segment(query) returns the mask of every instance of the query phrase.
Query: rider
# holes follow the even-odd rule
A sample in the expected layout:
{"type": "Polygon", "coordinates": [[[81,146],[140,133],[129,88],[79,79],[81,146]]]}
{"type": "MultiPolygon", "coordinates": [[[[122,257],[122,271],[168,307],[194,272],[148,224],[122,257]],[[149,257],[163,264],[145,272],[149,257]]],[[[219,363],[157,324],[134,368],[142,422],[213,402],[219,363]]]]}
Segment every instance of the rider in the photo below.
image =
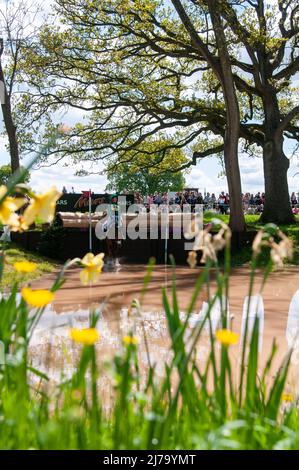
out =
{"type": "Polygon", "coordinates": [[[114,259],[118,257],[119,250],[121,237],[120,238],[121,222],[121,215],[119,212],[118,194],[114,194],[110,196],[108,213],[107,228],[107,242],[108,256],[114,259]],[[109,236],[109,231],[110,233],[111,236],[109,236]]]}

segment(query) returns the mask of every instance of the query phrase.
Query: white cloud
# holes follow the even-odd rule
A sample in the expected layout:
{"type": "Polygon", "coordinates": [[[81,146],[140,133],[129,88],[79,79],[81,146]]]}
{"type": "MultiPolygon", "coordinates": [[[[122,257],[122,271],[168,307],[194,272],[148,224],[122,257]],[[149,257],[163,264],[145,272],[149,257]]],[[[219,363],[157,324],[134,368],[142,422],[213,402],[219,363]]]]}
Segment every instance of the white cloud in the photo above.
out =
{"type": "Polygon", "coordinates": [[[0,137],[0,164],[3,165],[9,163],[9,156],[6,149],[6,138],[4,137],[0,137]]]}
{"type": "Polygon", "coordinates": [[[96,175],[90,175],[86,177],[79,177],[74,175],[74,167],[63,167],[59,165],[47,168],[42,168],[38,170],[33,170],[31,174],[31,181],[30,183],[34,190],[41,191],[50,186],[55,185],[60,191],[64,185],[67,189],[69,192],[73,186],[76,192],[90,189],[95,192],[103,192],[107,183],[106,178],[100,174],[96,175]]]}
{"type": "MultiPolygon", "coordinates": [[[[38,191],[43,190],[51,185],[56,185],[59,190],[65,185],[69,191],[73,187],[78,191],[91,189],[95,192],[103,192],[107,184],[106,178],[99,168],[99,174],[82,177],[75,176],[76,169],[72,166],[65,167],[60,164],[59,165],[32,171],[31,184],[34,189],[38,191]]],[[[218,193],[223,190],[227,192],[227,185],[226,178],[219,178],[218,176],[221,170],[216,160],[212,158],[199,164],[191,170],[191,173],[186,176],[186,185],[192,187],[197,187],[202,192],[206,191],[218,193]]],[[[251,192],[264,191],[263,163],[261,158],[257,159],[243,157],[240,160],[240,165],[242,185],[243,192],[251,192]]],[[[288,176],[290,192],[295,191],[299,191],[299,167],[295,164],[291,164],[288,176]]]]}
{"type": "MultiPolygon", "coordinates": [[[[84,177],[75,176],[75,171],[80,168],[73,165],[65,166],[61,163],[51,167],[32,170],[31,183],[32,188],[37,191],[42,191],[54,184],[60,190],[64,185],[70,191],[73,186],[77,192],[78,191],[91,189],[95,192],[103,192],[107,184],[107,180],[103,172],[103,165],[99,165],[98,170],[98,174],[94,174],[84,177]]],[[[226,178],[217,176],[222,170],[216,158],[208,158],[197,164],[186,177],[186,185],[190,187],[196,187],[202,192],[207,191],[217,193],[222,191],[227,191],[227,185],[226,178]]],[[[252,158],[240,157],[240,167],[243,192],[251,192],[264,191],[263,163],[262,158],[252,158]]],[[[296,158],[290,162],[290,168],[288,174],[289,187],[290,193],[294,191],[299,192],[299,166],[296,158]]],[[[6,138],[0,138],[0,165],[9,163],[9,156],[5,147],[6,138]]],[[[90,171],[90,166],[85,164],[84,168],[90,171]]]]}

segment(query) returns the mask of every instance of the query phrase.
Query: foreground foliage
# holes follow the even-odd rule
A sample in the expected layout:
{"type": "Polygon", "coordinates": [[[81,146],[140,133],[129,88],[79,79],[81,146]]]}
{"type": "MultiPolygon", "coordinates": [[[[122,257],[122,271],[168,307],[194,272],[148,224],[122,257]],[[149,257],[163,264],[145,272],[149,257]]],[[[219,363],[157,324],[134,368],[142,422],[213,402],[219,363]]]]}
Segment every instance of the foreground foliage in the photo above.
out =
{"type": "MultiPolygon", "coordinates": [[[[33,368],[29,360],[28,349],[32,332],[45,307],[63,283],[64,273],[60,274],[49,292],[23,289],[21,302],[17,301],[18,283],[13,286],[11,294],[0,302],[0,336],[5,352],[5,364],[0,365],[0,437],[1,447],[5,449],[233,449],[284,449],[299,448],[298,411],[295,398],[284,391],[291,355],[289,350],[273,381],[271,367],[276,351],[275,343],[264,370],[260,370],[258,348],[259,320],[256,318],[252,334],[246,326],[239,371],[233,373],[229,350],[238,340],[238,335],[229,329],[231,320],[227,313],[226,298],[229,287],[229,250],[226,249],[226,262],[223,272],[218,271],[216,296],[209,296],[209,306],[204,319],[196,325],[187,341],[186,334],[189,319],[201,291],[209,286],[209,261],[199,276],[184,321],[179,317],[179,295],[176,291],[175,273],[170,291],[162,290],[163,301],[172,352],[172,362],[165,365],[164,380],[157,380],[156,365],[149,362],[146,381],[142,380],[137,358],[138,342],[133,334],[123,337],[123,349],[108,366],[114,385],[115,395],[113,405],[109,411],[104,411],[97,385],[100,374],[108,372],[98,365],[96,346],[101,337],[96,327],[101,312],[94,312],[90,317],[90,328],[85,330],[72,329],[69,334],[73,341],[82,345],[82,351],[71,378],[54,386],[46,375],[33,368]],[[210,333],[210,350],[205,363],[198,363],[195,352],[201,343],[204,329],[207,325],[210,333]],[[210,315],[211,309],[218,298],[221,303],[222,319],[216,334],[213,333],[210,315]]],[[[149,283],[153,267],[151,263],[145,280],[144,291],[149,283]]],[[[133,307],[142,316],[142,307],[136,300],[133,307]]],[[[254,255],[251,277],[253,283],[256,260],[254,255]]],[[[270,268],[270,263],[265,272],[265,282],[270,268]]],[[[271,226],[271,238],[276,229],[271,226]]],[[[31,269],[25,263],[23,269],[31,269]]]]}
{"type": "MultiPolygon", "coordinates": [[[[76,259],[66,263],[49,290],[34,290],[27,286],[20,288],[27,276],[39,269],[31,260],[15,260],[13,267],[16,273],[10,292],[0,297],[0,447],[5,449],[299,449],[299,433],[297,399],[284,391],[292,352],[287,353],[279,369],[273,372],[273,360],[277,351],[275,342],[265,367],[259,367],[259,317],[255,318],[252,330],[249,326],[249,300],[238,370],[234,370],[229,351],[239,340],[238,334],[232,330],[232,320],[228,311],[230,272],[230,249],[231,231],[222,220],[211,221],[219,232],[213,236],[209,228],[190,227],[188,236],[195,237],[194,250],[198,250],[205,265],[197,279],[189,306],[182,320],[179,305],[180,293],[176,291],[175,268],[171,288],[162,290],[164,312],[167,323],[171,361],[164,364],[153,364],[148,350],[148,366],[142,373],[138,358],[138,340],[132,332],[124,337],[122,349],[106,367],[99,364],[95,345],[102,339],[96,327],[102,311],[90,313],[90,324],[88,329],[71,328],[69,338],[81,348],[78,361],[74,360],[71,376],[66,378],[62,369],[60,379],[55,384],[45,372],[34,368],[30,358],[30,341],[34,331],[48,304],[54,301],[56,292],[63,286],[66,270],[75,263],[82,268],[80,278],[85,285],[97,281],[103,267],[103,253],[96,256],[89,253],[82,260],[76,259]],[[108,410],[98,388],[99,378],[109,372],[114,385],[113,401],[108,410]],[[190,331],[189,321],[201,292],[208,292],[207,309],[203,316],[190,331]],[[206,339],[204,332],[207,328],[209,336],[207,359],[198,361],[196,351],[206,339]],[[212,324],[211,311],[216,302],[220,302],[221,320],[215,331],[212,324]],[[211,266],[216,273],[217,292],[211,294],[210,277],[211,266]],[[219,267],[216,254],[224,249],[223,268],[219,267]],[[162,379],[157,374],[157,365],[165,367],[162,379]]],[[[17,202],[13,195],[17,188],[13,180],[2,191],[0,198],[0,215],[3,222],[14,230],[24,230],[37,219],[48,222],[53,220],[57,192],[55,188],[41,195],[32,194],[32,200],[22,216],[15,214],[17,202]]],[[[251,300],[256,269],[265,249],[269,254],[260,293],[273,266],[279,266],[294,254],[292,243],[277,226],[269,224],[259,231],[254,241],[251,265],[249,297],[251,300]]],[[[142,319],[142,301],[151,278],[154,263],[150,263],[140,300],[135,300],[131,310],[142,319]]],[[[3,251],[0,260],[0,278],[5,268],[3,251]]],[[[193,264],[197,259],[197,251],[192,251],[189,261],[193,264]]],[[[149,345],[144,328],[144,341],[147,349],[149,345]]]]}
{"type": "MultiPolygon", "coordinates": [[[[295,224],[280,225],[281,230],[292,240],[294,247],[294,254],[291,263],[295,265],[299,265],[299,216],[295,215],[295,224]]],[[[240,248],[232,250],[231,262],[233,266],[241,266],[250,263],[252,254],[251,245],[250,243],[245,243],[240,248]]],[[[245,219],[248,236],[251,232],[255,232],[262,229],[266,225],[261,222],[260,215],[245,215],[245,219]]],[[[211,222],[215,217],[215,213],[206,211],[204,214],[204,223],[207,224],[211,222]]],[[[265,252],[260,259],[260,263],[266,266],[269,258],[265,252]]],[[[228,224],[229,222],[229,216],[217,214],[217,218],[228,224]]]]}

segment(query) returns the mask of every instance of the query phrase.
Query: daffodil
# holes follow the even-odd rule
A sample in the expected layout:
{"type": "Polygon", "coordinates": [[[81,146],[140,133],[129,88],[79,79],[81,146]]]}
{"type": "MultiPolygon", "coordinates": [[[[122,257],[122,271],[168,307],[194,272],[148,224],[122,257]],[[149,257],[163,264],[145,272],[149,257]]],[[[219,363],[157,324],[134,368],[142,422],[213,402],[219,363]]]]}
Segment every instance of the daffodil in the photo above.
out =
{"type": "Polygon", "coordinates": [[[285,402],[288,402],[289,403],[294,401],[294,398],[292,394],[290,393],[283,393],[281,397],[281,400],[285,402]]]}
{"type": "Polygon", "coordinates": [[[189,253],[188,262],[191,267],[196,266],[195,261],[195,255],[192,253],[196,251],[201,251],[202,253],[201,262],[204,263],[208,260],[213,262],[217,262],[217,252],[229,245],[231,237],[231,230],[225,223],[218,219],[214,219],[211,224],[207,225],[204,229],[199,229],[200,226],[197,219],[194,219],[191,223],[189,230],[185,234],[185,238],[189,239],[194,238],[193,251],[189,253]],[[220,229],[218,233],[213,237],[210,231],[213,225],[220,225],[220,229]]]}
{"type": "MultiPolygon", "coordinates": [[[[17,216],[15,213],[18,210],[27,202],[24,198],[14,198],[10,196],[6,196],[0,205],[0,222],[4,225],[10,225],[17,216]]],[[[7,190],[6,186],[0,186],[0,200],[6,194],[7,190]]]]}
{"type": "Polygon", "coordinates": [[[47,192],[39,195],[35,194],[31,195],[31,201],[29,205],[25,210],[23,215],[24,223],[28,226],[32,225],[37,218],[42,222],[47,223],[52,222],[55,213],[56,205],[57,201],[61,195],[54,186],[47,192]]]}
{"type": "Polygon", "coordinates": [[[231,231],[228,225],[226,224],[222,221],[218,219],[214,219],[213,222],[214,225],[220,225],[220,229],[217,234],[213,237],[213,244],[214,248],[216,251],[220,251],[229,245],[231,238],[231,231]]]}
{"type": "Polygon", "coordinates": [[[216,338],[218,342],[225,346],[234,345],[238,343],[239,339],[239,335],[227,329],[223,329],[221,330],[217,330],[215,334],[216,338]]]}
{"type": "Polygon", "coordinates": [[[194,244],[193,249],[195,251],[200,251],[202,252],[201,263],[205,263],[208,259],[214,262],[218,261],[217,260],[217,254],[212,242],[212,236],[207,229],[204,230],[202,230],[196,235],[194,244]]]}
{"type": "Polygon", "coordinates": [[[54,293],[48,290],[33,290],[29,288],[23,288],[21,292],[22,297],[25,301],[28,304],[34,307],[39,308],[43,307],[50,303],[54,300],[54,293]]]}
{"type": "Polygon", "coordinates": [[[268,246],[268,242],[266,238],[267,235],[265,234],[263,230],[260,230],[255,237],[253,242],[252,247],[253,252],[255,255],[259,255],[263,246],[268,246]]]}
{"type": "Polygon", "coordinates": [[[70,331],[70,338],[75,342],[90,346],[91,345],[95,344],[100,338],[100,336],[98,332],[95,328],[91,328],[81,329],[72,328],[70,331]]]}
{"type": "Polygon", "coordinates": [[[128,346],[131,345],[137,345],[138,343],[139,342],[137,337],[136,336],[126,335],[128,336],[124,336],[122,340],[124,345],[128,346]]]}
{"type": "Polygon", "coordinates": [[[293,257],[293,244],[291,240],[282,232],[279,230],[278,234],[280,238],[279,244],[273,241],[271,245],[271,250],[270,252],[271,258],[275,266],[279,267],[283,267],[284,261],[287,259],[292,259],[293,257]]]}
{"type": "Polygon", "coordinates": [[[13,232],[21,232],[21,233],[28,230],[29,228],[27,224],[25,223],[24,219],[25,218],[21,215],[14,214],[14,216],[12,216],[10,224],[10,230],[13,232]]]}
{"type": "Polygon", "coordinates": [[[99,254],[95,256],[94,254],[88,252],[80,262],[83,267],[83,269],[80,274],[80,278],[83,285],[87,285],[90,282],[96,282],[99,278],[100,274],[102,271],[104,264],[103,258],[105,257],[104,253],[99,254]]]}
{"type": "Polygon", "coordinates": [[[291,260],[293,256],[294,249],[292,240],[291,240],[280,230],[272,224],[270,224],[263,229],[259,231],[254,240],[252,247],[253,251],[256,256],[260,254],[263,247],[270,248],[270,253],[271,259],[275,267],[283,267],[284,261],[287,259],[291,260]]]}
{"type": "Polygon", "coordinates": [[[202,218],[197,214],[195,214],[195,216],[192,220],[188,227],[187,231],[185,231],[184,235],[186,239],[190,240],[197,236],[202,230],[202,218]]]}
{"type": "Polygon", "coordinates": [[[20,261],[14,263],[14,268],[17,272],[24,273],[31,273],[35,271],[36,271],[37,267],[38,267],[36,263],[31,262],[27,261],[20,261]]]}
{"type": "Polygon", "coordinates": [[[194,269],[196,267],[197,263],[197,253],[194,251],[190,251],[188,255],[188,257],[187,261],[191,269],[194,269]]]}

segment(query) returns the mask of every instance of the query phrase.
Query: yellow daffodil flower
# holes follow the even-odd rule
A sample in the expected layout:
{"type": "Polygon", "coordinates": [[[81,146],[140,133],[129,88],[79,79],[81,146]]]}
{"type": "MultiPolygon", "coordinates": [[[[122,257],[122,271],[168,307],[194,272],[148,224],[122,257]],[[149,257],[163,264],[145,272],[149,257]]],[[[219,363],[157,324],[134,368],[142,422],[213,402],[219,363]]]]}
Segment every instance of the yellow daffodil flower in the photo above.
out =
{"type": "Polygon", "coordinates": [[[122,340],[124,345],[128,346],[131,345],[137,345],[138,343],[139,342],[137,337],[135,336],[124,336],[122,340]]]}
{"type": "Polygon", "coordinates": [[[10,222],[10,230],[13,232],[21,232],[21,233],[28,230],[29,228],[27,224],[26,224],[22,215],[13,214],[13,215],[10,222]]]}
{"type": "Polygon", "coordinates": [[[28,304],[34,307],[39,308],[43,307],[50,303],[54,300],[54,293],[48,290],[33,290],[29,288],[23,288],[21,292],[22,297],[25,301],[28,304]]]}
{"type": "Polygon", "coordinates": [[[188,255],[188,257],[187,261],[191,269],[192,269],[196,268],[197,264],[197,253],[194,251],[190,251],[188,255]]]}
{"type": "Polygon", "coordinates": [[[24,222],[27,226],[31,226],[37,218],[44,223],[48,223],[52,222],[55,213],[56,203],[61,195],[54,186],[47,192],[39,195],[35,194],[31,196],[32,199],[30,204],[25,210],[23,216],[24,222]]]}
{"type": "MultiPolygon", "coordinates": [[[[0,222],[4,225],[11,225],[12,222],[17,215],[16,216],[15,211],[19,210],[26,202],[27,201],[23,198],[14,198],[10,196],[6,196],[0,205],[0,222]]],[[[7,192],[7,188],[4,186],[0,186],[0,198],[2,198],[5,194],[7,192]]]]}
{"type": "Polygon", "coordinates": [[[70,338],[75,342],[83,344],[89,346],[95,344],[100,338],[98,331],[94,328],[78,329],[72,328],[70,331],[70,338]]]}
{"type": "Polygon", "coordinates": [[[223,329],[221,330],[217,330],[215,335],[218,342],[225,346],[234,345],[238,343],[239,339],[239,335],[227,329],[223,329]]]}
{"type": "Polygon", "coordinates": [[[36,263],[31,262],[27,261],[20,261],[14,263],[14,268],[17,272],[24,273],[31,273],[35,271],[36,271],[37,267],[38,267],[36,263]]]}
{"type": "Polygon", "coordinates": [[[294,401],[294,398],[292,394],[288,393],[283,393],[281,397],[281,400],[285,402],[290,402],[294,401]]]}
{"type": "Polygon", "coordinates": [[[104,253],[99,254],[96,256],[91,253],[87,253],[84,257],[80,262],[84,269],[80,272],[80,279],[83,285],[87,285],[90,282],[96,282],[99,278],[100,274],[102,271],[104,264],[103,258],[105,257],[104,253]]]}

